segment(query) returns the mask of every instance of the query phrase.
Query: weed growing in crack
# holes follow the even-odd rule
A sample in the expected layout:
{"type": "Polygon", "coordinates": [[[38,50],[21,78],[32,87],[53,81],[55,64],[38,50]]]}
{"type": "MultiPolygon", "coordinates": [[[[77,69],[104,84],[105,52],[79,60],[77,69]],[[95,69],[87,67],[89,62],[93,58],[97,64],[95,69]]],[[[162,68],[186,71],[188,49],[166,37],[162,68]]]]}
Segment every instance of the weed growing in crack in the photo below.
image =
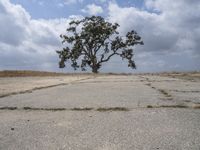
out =
{"type": "Polygon", "coordinates": [[[166,96],[167,97],[173,97],[171,95],[164,90],[163,89],[159,89],[159,92],[166,96]]]}
{"type": "Polygon", "coordinates": [[[111,107],[109,108],[99,108],[95,110],[102,112],[107,111],[129,111],[129,109],[124,107],[111,107]]]}
{"type": "Polygon", "coordinates": [[[93,110],[93,108],[89,108],[88,107],[84,108],[73,108],[69,110],[76,111],[86,111],[93,110]]]}

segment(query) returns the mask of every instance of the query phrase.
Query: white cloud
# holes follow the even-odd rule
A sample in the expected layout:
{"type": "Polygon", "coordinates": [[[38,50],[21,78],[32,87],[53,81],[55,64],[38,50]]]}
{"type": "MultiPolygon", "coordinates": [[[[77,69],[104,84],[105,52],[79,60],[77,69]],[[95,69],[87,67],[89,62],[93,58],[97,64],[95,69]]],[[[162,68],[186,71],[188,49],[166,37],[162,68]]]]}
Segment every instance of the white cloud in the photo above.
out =
{"type": "Polygon", "coordinates": [[[123,34],[133,29],[137,31],[141,35],[145,45],[137,47],[136,51],[136,62],[139,67],[143,67],[143,69],[150,70],[146,67],[139,64],[148,64],[153,67],[151,68],[158,67],[157,70],[162,70],[159,65],[162,59],[162,68],[168,70],[172,69],[174,65],[179,66],[179,69],[200,69],[200,66],[194,65],[199,63],[200,57],[193,59],[196,55],[200,56],[200,46],[199,42],[200,36],[199,32],[200,30],[200,12],[199,14],[200,6],[200,1],[198,0],[186,1],[188,0],[180,0],[176,1],[172,0],[146,0],[145,2],[147,10],[143,10],[133,7],[121,7],[117,4],[112,2],[108,5],[109,13],[108,20],[112,22],[118,22],[121,26],[119,30],[123,34]],[[137,57],[142,53],[152,53],[152,59],[148,59],[149,56],[142,58],[137,57]],[[184,57],[186,61],[182,61],[184,57]],[[169,60],[173,58],[173,61],[169,60]]]}
{"type": "MultiPolygon", "coordinates": [[[[138,71],[149,71],[182,70],[200,70],[200,25],[200,0],[176,0],[145,0],[145,7],[143,10],[133,7],[121,7],[117,4],[112,2],[108,6],[108,15],[107,20],[113,22],[117,22],[121,25],[119,29],[120,33],[124,34],[128,31],[135,29],[143,39],[145,45],[136,47],[135,52],[136,63],[138,67],[138,71]]],[[[20,5],[14,5],[8,0],[0,0],[0,26],[1,30],[0,39],[0,69],[41,69],[56,70],[58,67],[58,57],[55,50],[61,48],[61,41],[59,37],[60,34],[65,32],[69,22],[72,18],[65,18],[45,20],[46,19],[32,19],[29,13],[20,5]]],[[[121,59],[113,58],[113,61],[103,66],[102,71],[128,72],[132,70],[126,68],[127,63],[121,63],[121,59]]],[[[102,7],[92,4],[85,7],[84,12],[93,15],[103,13],[102,7]]],[[[75,3],[83,1],[81,0],[75,0],[75,3]]],[[[81,18],[81,16],[72,16],[75,18],[81,18]]]]}
{"type": "Polygon", "coordinates": [[[87,13],[90,15],[95,15],[103,13],[103,10],[101,6],[98,6],[94,4],[90,4],[88,5],[87,5],[85,9],[82,9],[82,12],[87,13]]]}
{"type": "Polygon", "coordinates": [[[29,24],[30,15],[19,5],[16,5],[14,6],[11,4],[6,0],[2,0],[0,3],[0,29],[1,27],[0,41],[2,41],[8,44],[15,45],[19,45],[21,42],[20,38],[22,40],[26,38],[27,27],[29,24]],[[16,9],[14,10],[13,11],[13,6],[16,9]],[[17,21],[17,22],[15,21],[16,19],[17,21]]]}
{"type": "Polygon", "coordinates": [[[61,41],[59,35],[65,31],[70,20],[71,20],[70,16],[67,20],[66,18],[45,20],[43,19],[31,19],[30,15],[24,8],[19,5],[15,5],[11,3],[7,0],[2,0],[0,3],[0,26],[1,30],[0,39],[0,69],[13,69],[17,68],[30,69],[45,69],[45,67],[45,66],[49,66],[46,69],[55,69],[58,68],[58,57],[55,50],[61,48],[61,41]]]}

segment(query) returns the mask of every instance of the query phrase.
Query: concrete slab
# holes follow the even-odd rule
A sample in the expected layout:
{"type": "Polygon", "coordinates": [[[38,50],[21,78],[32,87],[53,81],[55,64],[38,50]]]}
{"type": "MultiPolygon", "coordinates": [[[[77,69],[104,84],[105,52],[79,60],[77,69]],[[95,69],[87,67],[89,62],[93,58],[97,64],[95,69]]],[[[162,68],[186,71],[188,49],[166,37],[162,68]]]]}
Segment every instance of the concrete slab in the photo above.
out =
{"type": "Polygon", "coordinates": [[[200,87],[200,83],[165,77],[147,75],[122,76],[103,76],[96,76],[96,77],[49,88],[44,88],[0,98],[0,149],[7,150],[20,150],[27,149],[33,150],[40,149],[49,150],[53,149],[64,150],[76,149],[95,150],[120,150],[139,149],[150,150],[155,149],[172,150],[176,149],[185,150],[191,149],[196,150],[200,150],[200,105],[199,107],[200,97],[199,93],[200,87]]]}

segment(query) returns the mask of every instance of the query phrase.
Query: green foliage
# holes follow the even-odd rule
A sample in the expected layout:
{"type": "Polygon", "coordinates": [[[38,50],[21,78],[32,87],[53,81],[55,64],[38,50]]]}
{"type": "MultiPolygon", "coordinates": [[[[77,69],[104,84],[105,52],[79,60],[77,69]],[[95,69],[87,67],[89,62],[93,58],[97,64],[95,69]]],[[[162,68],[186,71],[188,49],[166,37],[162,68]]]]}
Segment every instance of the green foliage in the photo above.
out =
{"type": "Polygon", "coordinates": [[[119,55],[123,59],[128,60],[128,67],[137,68],[133,59],[133,46],[137,44],[143,45],[141,38],[135,31],[128,32],[124,38],[121,37],[117,31],[117,29],[119,26],[117,23],[113,24],[106,21],[102,17],[98,16],[94,16],[90,17],[85,17],[84,19],[75,21],[75,19],[69,23],[70,27],[66,30],[68,35],[59,35],[62,39],[62,43],[67,45],[61,50],[56,51],[59,55],[60,60],[59,64],[60,68],[65,68],[65,62],[70,61],[71,65],[74,69],[81,68],[84,72],[88,66],[92,68],[92,72],[97,73],[103,63],[109,61],[111,57],[115,55],[119,55]]]}

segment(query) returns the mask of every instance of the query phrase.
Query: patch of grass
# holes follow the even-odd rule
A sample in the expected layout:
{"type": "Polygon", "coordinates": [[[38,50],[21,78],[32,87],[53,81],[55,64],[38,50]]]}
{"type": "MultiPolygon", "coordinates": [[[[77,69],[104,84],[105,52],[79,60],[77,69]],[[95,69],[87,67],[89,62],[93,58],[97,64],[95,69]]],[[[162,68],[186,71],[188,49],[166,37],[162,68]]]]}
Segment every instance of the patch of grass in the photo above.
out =
{"type": "Polygon", "coordinates": [[[23,107],[24,110],[30,110],[34,108],[28,107],[23,107]]]}
{"type": "Polygon", "coordinates": [[[25,77],[32,76],[30,77],[37,76],[41,76],[39,77],[46,76],[60,76],[69,75],[64,73],[51,72],[39,71],[23,70],[6,70],[4,71],[0,71],[0,77],[25,77]]]}
{"type": "Polygon", "coordinates": [[[184,93],[200,93],[200,91],[196,90],[190,91],[178,90],[171,90],[171,91],[184,93]]]}
{"type": "Polygon", "coordinates": [[[69,110],[76,111],[86,111],[93,110],[93,108],[90,108],[87,107],[83,108],[73,108],[69,110]]]}
{"type": "Polygon", "coordinates": [[[39,110],[52,111],[63,111],[67,109],[65,108],[37,108],[27,107],[23,107],[24,110],[39,110]]]}
{"type": "Polygon", "coordinates": [[[16,92],[12,95],[19,94],[32,93],[34,91],[30,90],[26,90],[24,91],[16,92]]]}
{"type": "Polygon", "coordinates": [[[158,89],[158,91],[167,97],[172,97],[169,93],[162,89],[158,89]]]}
{"type": "Polygon", "coordinates": [[[0,110],[16,110],[18,108],[16,107],[0,107],[0,110]]]}
{"type": "Polygon", "coordinates": [[[40,110],[54,111],[63,111],[67,109],[65,108],[45,108],[40,110]]]}
{"type": "Polygon", "coordinates": [[[2,94],[4,95],[0,95],[0,98],[4,98],[5,97],[10,96],[10,94],[2,94]]]}
{"type": "Polygon", "coordinates": [[[129,111],[129,109],[125,107],[110,107],[108,108],[99,108],[95,110],[102,112],[107,111],[129,111]]]}
{"type": "Polygon", "coordinates": [[[200,79],[200,72],[196,71],[194,72],[184,72],[186,73],[182,72],[177,72],[165,73],[161,75],[163,76],[167,76],[168,77],[180,79],[184,80],[193,81],[191,82],[199,81],[200,79]]]}
{"type": "Polygon", "coordinates": [[[153,108],[153,106],[151,105],[147,105],[147,108],[153,108]]]}
{"type": "Polygon", "coordinates": [[[159,106],[147,105],[147,108],[191,108],[191,107],[184,105],[161,105],[159,106]]]}
{"type": "Polygon", "coordinates": [[[183,105],[162,105],[159,107],[168,108],[189,108],[189,106],[183,105]]]}

